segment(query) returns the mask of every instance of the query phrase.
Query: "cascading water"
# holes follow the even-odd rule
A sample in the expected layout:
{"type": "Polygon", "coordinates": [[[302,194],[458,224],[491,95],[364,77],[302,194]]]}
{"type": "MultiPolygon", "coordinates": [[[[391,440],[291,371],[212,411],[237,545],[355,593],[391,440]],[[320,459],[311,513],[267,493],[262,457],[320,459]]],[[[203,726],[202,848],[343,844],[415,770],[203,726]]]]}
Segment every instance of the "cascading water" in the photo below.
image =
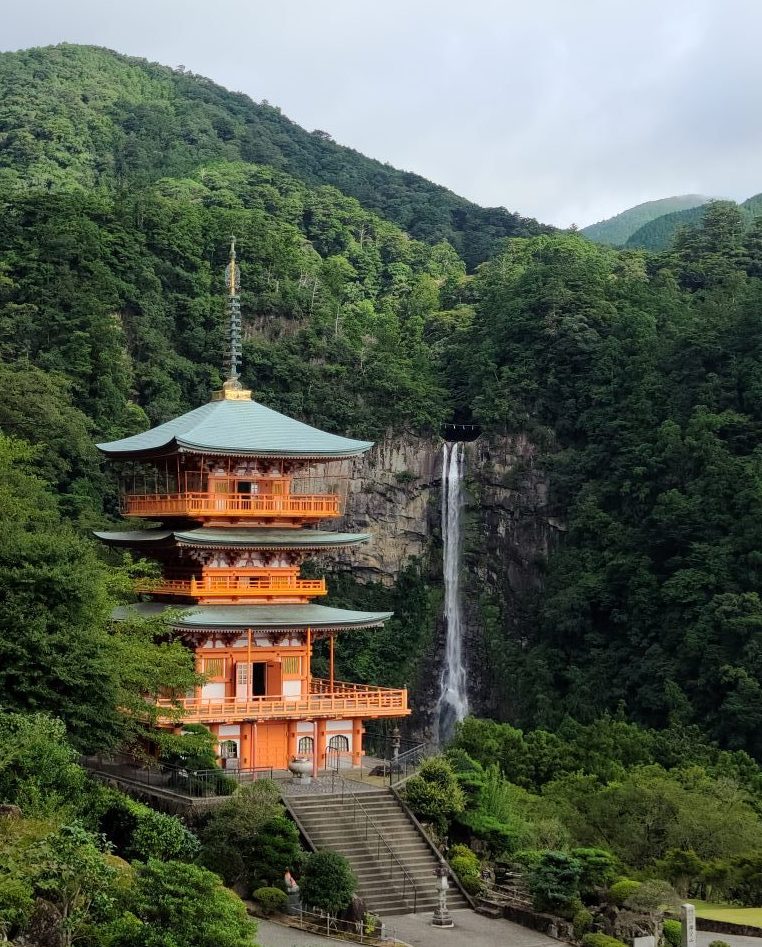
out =
{"type": "Polygon", "coordinates": [[[462,514],[464,503],[462,486],[464,463],[464,444],[459,442],[445,442],[443,447],[442,470],[442,521],[444,589],[445,595],[444,615],[446,636],[444,661],[440,684],[440,694],[437,707],[438,715],[438,736],[440,744],[444,744],[451,738],[455,724],[468,714],[466,671],[463,656],[463,640],[461,588],[462,528],[462,514]]]}

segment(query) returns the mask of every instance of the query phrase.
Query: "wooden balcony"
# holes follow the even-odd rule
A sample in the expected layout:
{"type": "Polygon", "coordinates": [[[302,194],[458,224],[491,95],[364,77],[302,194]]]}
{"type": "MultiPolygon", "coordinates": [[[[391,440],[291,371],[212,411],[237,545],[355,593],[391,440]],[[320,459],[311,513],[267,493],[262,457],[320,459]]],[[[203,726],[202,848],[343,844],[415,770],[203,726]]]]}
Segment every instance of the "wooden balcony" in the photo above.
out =
{"type": "Polygon", "coordinates": [[[342,515],[340,497],[335,494],[240,494],[228,493],[185,492],[181,493],[127,495],[122,498],[122,513],[127,516],[162,518],[176,516],[195,518],[219,518],[274,520],[317,520],[342,515]]]}
{"type": "MultiPolygon", "coordinates": [[[[332,691],[328,681],[312,680],[310,694],[305,697],[267,697],[204,699],[187,698],[175,700],[160,698],[156,701],[157,708],[178,712],[183,722],[212,723],[230,723],[253,720],[335,718],[357,717],[370,718],[408,716],[407,689],[393,689],[334,682],[332,691]]],[[[159,722],[176,723],[176,715],[169,714],[159,722]]]]}
{"type": "Polygon", "coordinates": [[[180,579],[164,578],[157,580],[138,580],[135,585],[136,592],[192,598],[204,601],[253,599],[295,599],[302,600],[327,595],[326,579],[305,579],[298,577],[297,570],[281,570],[284,574],[268,574],[261,570],[247,572],[242,569],[220,569],[213,574],[207,573],[200,578],[180,579]]]}

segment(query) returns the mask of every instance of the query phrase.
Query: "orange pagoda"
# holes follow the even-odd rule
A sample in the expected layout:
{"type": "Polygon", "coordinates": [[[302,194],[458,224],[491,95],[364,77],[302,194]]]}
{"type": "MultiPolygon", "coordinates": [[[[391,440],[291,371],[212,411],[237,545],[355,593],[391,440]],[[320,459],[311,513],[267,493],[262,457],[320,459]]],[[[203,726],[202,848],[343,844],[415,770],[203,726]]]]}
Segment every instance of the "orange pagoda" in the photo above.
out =
{"type": "Polygon", "coordinates": [[[326,766],[362,764],[364,719],[408,716],[407,691],[339,682],[334,679],[334,642],[336,633],[382,625],[391,614],[351,611],[313,603],[327,593],[325,580],[300,577],[300,565],[306,557],[364,543],[370,536],[327,531],[316,524],[342,516],[342,498],[335,491],[336,466],[367,451],[373,444],[323,432],[254,402],[239,381],[241,342],[239,274],[233,241],[226,277],[229,315],[226,382],[208,404],[141,434],[97,446],[105,456],[128,464],[132,482],[121,498],[124,516],[160,520],[153,528],[95,534],[109,545],[129,547],[159,561],[162,578],[139,584],[142,601],[127,607],[141,615],[155,615],[173,606],[171,626],[193,650],[204,683],[182,699],[159,698],[158,705],[167,708],[165,726],[178,726],[173,710],[179,706],[182,722],[202,723],[215,734],[224,767],[234,769],[285,768],[292,757],[311,758],[314,772],[326,766]],[[323,638],[329,642],[329,678],[313,678],[311,664],[313,644],[323,638]],[[314,492],[316,471],[328,489],[314,492]]]}

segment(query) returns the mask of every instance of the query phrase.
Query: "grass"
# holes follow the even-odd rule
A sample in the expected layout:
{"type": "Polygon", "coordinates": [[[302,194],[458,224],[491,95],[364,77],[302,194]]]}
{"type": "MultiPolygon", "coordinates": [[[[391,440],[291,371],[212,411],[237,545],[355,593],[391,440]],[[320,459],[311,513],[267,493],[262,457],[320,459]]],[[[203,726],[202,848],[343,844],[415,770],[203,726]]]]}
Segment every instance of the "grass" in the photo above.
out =
{"type": "Polygon", "coordinates": [[[756,926],[762,928],[762,907],[746,908],[733,905],[716,904],[695,900],[690,903],[694,903],[696,910],[697,917],[720,921],[756,926]]]}

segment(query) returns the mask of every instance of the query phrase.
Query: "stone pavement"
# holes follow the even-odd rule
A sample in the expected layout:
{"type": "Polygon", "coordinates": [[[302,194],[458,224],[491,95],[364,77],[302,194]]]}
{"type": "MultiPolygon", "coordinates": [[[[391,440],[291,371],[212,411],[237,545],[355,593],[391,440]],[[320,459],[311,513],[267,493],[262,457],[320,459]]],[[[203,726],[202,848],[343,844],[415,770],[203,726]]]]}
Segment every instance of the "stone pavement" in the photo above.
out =
{"type": "Polygon", "coordinates": [[[434,929],[431,924],[431,912],[393,916],[384,919],[390,928],[394,928],[399,939],[414,947],[559,947],[560,942],[540,933],[505,920],[486,917],[468,909],[452,911],[455,927],[450,929],[434,929]]]}
{"type": "MultiPolygon", "coordinates": [[[[484,917],[471,910],[452,911],[456,926],[451,929],[438,930],[431,926],[431,912],[388,917],[384,919],[389,928],[394,930],[398,938],[412,947],[559,947],[560,942],[505,920],[484,917]]],[[[258,919],[258,933],[255,941],[262,947],[325,947],[337,941],[258,919]]]]}
{"type": "Polygon", "coordinates": [[[762,947],[762,938],[747,936],[701,931],[697,931],[697,947],[708,947],[709,943],[716,940],[721,940],[727,943],[732,947],[762,947]]]}

